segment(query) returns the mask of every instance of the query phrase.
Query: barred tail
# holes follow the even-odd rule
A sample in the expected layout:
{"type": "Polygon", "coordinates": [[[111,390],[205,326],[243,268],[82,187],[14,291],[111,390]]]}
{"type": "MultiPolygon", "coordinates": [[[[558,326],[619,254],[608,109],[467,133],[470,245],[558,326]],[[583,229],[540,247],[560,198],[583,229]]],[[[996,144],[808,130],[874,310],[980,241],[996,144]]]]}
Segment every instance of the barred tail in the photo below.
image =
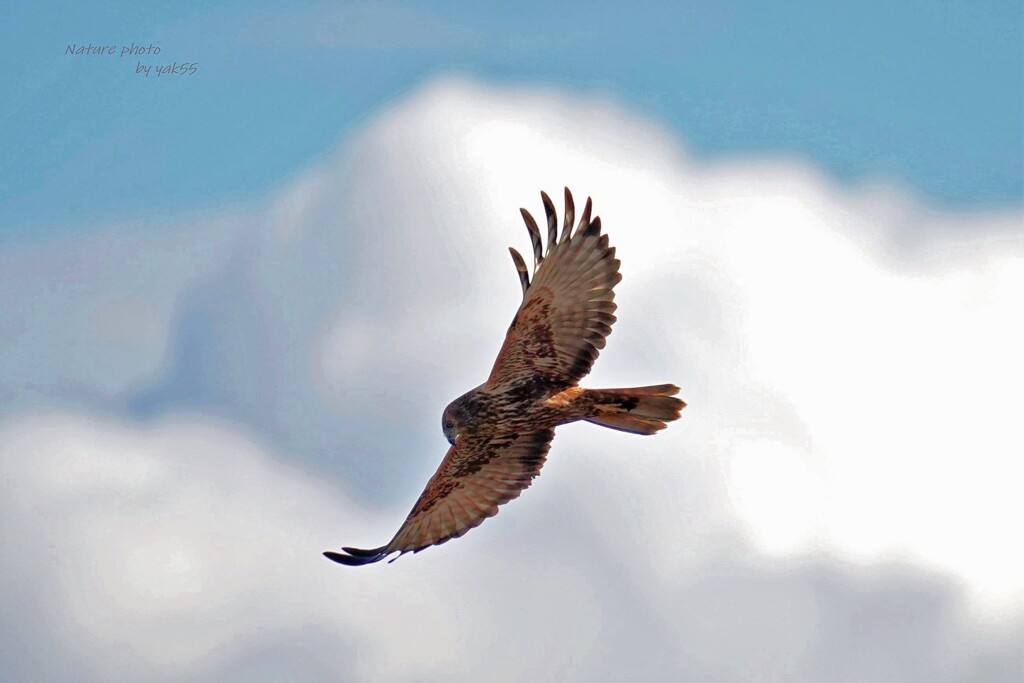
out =
{"type": "Polygon", "coordinates": [[[679,392],[679,387],[669,384],[660,385],[625,389],[586,390],[585,397],[594,403],[591,416],[583,418],[595,424],[622,431],[647,435],[652,434],[666,427],[668,422],[678,419],[686,403],[673,396],[679,392]]]}

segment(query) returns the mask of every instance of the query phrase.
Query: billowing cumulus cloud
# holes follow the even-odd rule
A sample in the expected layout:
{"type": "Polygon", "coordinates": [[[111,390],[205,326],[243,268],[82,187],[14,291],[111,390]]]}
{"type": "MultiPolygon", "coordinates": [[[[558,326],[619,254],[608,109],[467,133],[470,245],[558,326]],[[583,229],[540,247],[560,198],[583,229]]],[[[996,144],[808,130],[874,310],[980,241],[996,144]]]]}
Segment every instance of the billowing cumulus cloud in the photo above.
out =
{"type": "Polygon", "coordinates": [[[1022,477],[1012,389],[1024,381],[1018,349],[1024,344],[1024,253],[1020,214],[944,216],[887,187],[841,188],[797,162],[696,163],[667,131],[600,99],[442,80],[386,111],[336,154],[243,218],[123,240],[120,260],[100,244],[60,243],[44,251],[4,254],[24,275],[0,280],[22,302],[20,324],[7,323],[0,367],[14,368],[0,428],[5,546],[3,628],[21,635],[1,652],[4,670],[60,677],[79,669],[92,679],[271,680],[284,676],[398,680],[649,679],[731,680],[773,672],[789,680],[1003,680],[1019,673],[1024,554],[1011,540],[1024,510],[1012,487],[1022,477]],[[618,324],[587,385],[622,386],[673,381],[691,404],[682,420],[657,437],[642,438],[575,424],[561,429],[543,476],[494,520],[456,542],[386,566],[351,570],[331,565],[317,554],[324,547],[384,543],[445,451],[437,422],[444,403],[484,378],[520,295],[506,244],[528,244],[516,208],[540,211],[538,189],[557,195],[563,184],[591,197],[623,264],[618,324]],[[59,302],[75,302],[75,316],[60,315],[59,302]]]}

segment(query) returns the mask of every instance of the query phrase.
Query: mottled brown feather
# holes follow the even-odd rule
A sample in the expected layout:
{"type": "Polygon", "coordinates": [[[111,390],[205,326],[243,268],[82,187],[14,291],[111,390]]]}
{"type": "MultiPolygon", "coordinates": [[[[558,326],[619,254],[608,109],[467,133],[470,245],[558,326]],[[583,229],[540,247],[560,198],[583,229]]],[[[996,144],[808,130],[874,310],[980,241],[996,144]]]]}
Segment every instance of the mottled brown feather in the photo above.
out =
{"type": "Polygon", "coordinates": [[[359,565],[378,561],[394,553],[416,552],[461,536],[487,519],[497,514],[499,506],[519,496],[539,473],[544,463],[555,431],[551,428],[508,434],[473,434],[460,436],[450,449],[395,536],[386,546],[373,549],[343,548],[347,555],[332,552],[324,553],[331,559],[344,564],[359,565]]]}
{"type": "MultiPolygon", "coordinates": [[[[600,217],[590,221],[591,202],[588,197],[582,218],[570,238],[550,246],[524,294],[524,299],[512,322],[487,382],[489,387],[502,387],[531,377],[556,386],[572,386],[587,374],[605,343],[615,319],[614,286],[621,280],[614,248],[608,246],[608,237],[601,234],[600,217]]],[[[532,242],[536,245],[539,231],[527,221],[532,242]]],[[[567,190],[566,197],[567,214],[571,211],[572,199],[567,190]]]]}

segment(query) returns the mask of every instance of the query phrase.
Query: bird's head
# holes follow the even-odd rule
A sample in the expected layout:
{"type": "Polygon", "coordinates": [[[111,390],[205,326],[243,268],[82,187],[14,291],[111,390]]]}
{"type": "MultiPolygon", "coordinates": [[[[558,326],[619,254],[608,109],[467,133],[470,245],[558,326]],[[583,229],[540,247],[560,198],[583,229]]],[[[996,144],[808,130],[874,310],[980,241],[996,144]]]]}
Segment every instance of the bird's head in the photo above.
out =
{"type": "Polygon", "coordinates": [[[442,427],[444,435],[450,444],[454,444],[459,432],[457,423],[455,417],[455,412],[450,405],[444,412],[442,418],[442,427]]]}
{"type": "Polygon", "coordinates": [[[466,411],[462,403],[461,397],[448,405],[445,409],[442,416],[442,429],[445,436],[449,443],[454,445],[456,439],[464,427],[466,419],[466,411]]]}

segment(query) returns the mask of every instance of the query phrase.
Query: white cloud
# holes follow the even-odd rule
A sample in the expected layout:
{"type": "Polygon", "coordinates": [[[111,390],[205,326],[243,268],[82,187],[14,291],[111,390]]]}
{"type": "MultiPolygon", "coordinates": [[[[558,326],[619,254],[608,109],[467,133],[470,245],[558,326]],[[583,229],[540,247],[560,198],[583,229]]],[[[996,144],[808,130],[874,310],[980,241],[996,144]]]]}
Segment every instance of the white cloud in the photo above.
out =
{"type": "Polygon", "coordinates": [[[0,406],[5,412],[31,405],[117,406],[142,383],[156,379],[172,343],[177,303],[182,294],[220,266],[227,248],[234,243],[247,217],[236,212],[208,216],[197,226],[182,228],[140,220],[127,225],[61,237],[47,242],[0,250],[0,295],[4,314],[0,316],[0,406]]]}
{"type": "Polygon", "coordinates": [[[777,670],[796,680],[847,680],[829,671],[832,651],[857,659],[843,673],[907,671],[909,680],[933,680],[939,672],[968,680],[1013,669],[1012,636],[998,629],[979,642],[959,609],[955,588],[911,569],[885,568],[864,574],[832,562],[764,563],[746,550],[709,538],[701,551],[705,559],[684,571],[668,572],[651,561],[650,543],[674,542],[672,530],[650,531],[665,521],[643,508],[664,506],[678,491],[657,486],[659,465],[645,457],[634,477],[616,481],[613,459],[568,453],[514,515],[505,514],[454,546],[369,569],[342,569],[315,552],[343,540],[386,537],[394,521],[361,510],[329,487],[275,460],[249,437],[215,423],[173,417],[147,427],[77,414],[49,413],[8,420],[0,427],[0,465],[4,474],[0,521],[6,551],[0,559],[4,632],[39,633],[16,651],[0,651],[0,669],[8,681],[66,677],[73,670],[75,680],[264,680],[326,678],[409,681],[427,679],[511,681],[531,677],[573,680],[670,679],[681,670],[703,680],[777,670]],[[879,647],[900,650],[901,670],[873,651],[879,647]],[[913,623],[913,631],[893,634],[889,619],[913,623]],[[866,630],[849,644],[851,618],[866,630]],[[947,652],[932,649],[947,638],[959,645],[947,652]]]}
{"type": "MultiPolygon", "coordinates": [[[[553,93],[491,91],[449,82],[425,92],[369,132],[363,143],[376,157],[405,159],[403,164],[388,163],[360,195],[373,197],[375,187],[401,188],[440,215],[402,241],[417,210],[380,208],[389,238],[367,247],[366,262],[387,263],[400,243],[417,256],[432,248],[424,240],[466,243],[467,257],[454,262],[474,287],[426,280],[433,289],[412,298],[398,286],[392,296],[424,306],[410,318],[432,330],[420,316],[450,319],[431,305],[435,291],[444,304],[461,294],[467,304],[453,313],[499,335],[514,304],[513,277],[498,243],[523,241],[510,206],[536,207],[536,186],[553,190],[562,182],[592,195],[623,261],[620,323],[590,385],[670,380],[681,383],[694,404],[684,419],[695,431],[674,430],[665,440],[695,455],[704,441],[723,445],[716,455],[730,473],[725,480],[744,522],[766,550],[790,551],[822,546],[866,560],[901,553],[955,572],[996,601],[1022,596],[1024,550],[996,540],[1013,537],[1024,506],[1011,490],[1024,468],[1012,454],[1024,451],[1014,420],[1014,386],[1024,382],[1024,366],[1014,349],[1024,346],[1024,325],[1014,311],[1024,309],[1024,254],[1020,215],[943,217],[881,191],[864,191],[850,199],[805,168],[789,165],[698,167],[688,161],[668,134],[597,101],[574,102],[553,93]],[[933,229],[940,233],[934,246],[919,236],[933,229]],[[890,246],[918,242],[914,249],[893,250],[890,246]]],[[[440,329],[425,340],[400,336],[440,347],[440,329]]],[[[472,357],[480,375],[488,359],[472,357]]],[[[433,272],[450,270],[430,260],[433,272]]]]}
{"type": "MultiPolygon", "coordinates": [[[[3,557],[6,614],[18,613],[24,594],[41,604],[23,651],[0,651],[0,669],[29,670],[40,647],[73,653],[47,666],[90,664],[97,681],[117,672],[179,680],[289,676],[350,676],[357,679],[665,679],[682,670],[695,679],[733,679],[771,670],[791,680],[997,678],[1020,664],[1007,644],[1019,636],[1024,554],[1014,543],[1024,511],[1012,487],[1022,476],[1013,387],[1022,383],[1024,260],[1020,214],[943,216],[887,188],[840,189],[805,166],[789,163],[695,164],[667,131],[601,100],[443,79],[373,120],[334,160],[299,177],[234,242],[188,233],[135,242],[122,274],[108,261],[47,276],[46,260],[4,255],[34,277],[0,279],[32,312],[0,357],[0,367],[18,367],[8,390],[17,397],[41,385],[35,400],[109,410],[133,406],[119,418],[29,412],[0,424],[5,534],[19,551],[3,557]],[[545,473],[522,499],[465,538],[385,567],[346,570],[318,557],[322,547],[384,543],[445,450],[436,424],[442,405],[484,377],[520,295],[505,246],[528,244],[515,208],[540,209],[537,189],[555,194],[565,185],[591,196],[623,263],[618,324],[588,386],[677,382],[691,406],[670,430],[649,440],[577,424],[561,429],[545,473]],[[67,317],[44,313],[53,282],[84,314],[67,317]],[[95,367],[85,372],[60,354],[70,341],[95,367]],[[175,241],[191,244],[209,266],[188,267],[175,241]],[[166,275],[157,293],[139,284],[146,268],[166,275]],[[145,427],[130,418],[140,411],[157,418],[145,427]],[[43,362],[21,366],[32,345],[43,362]],[[913,627],[889,630],[893,618],[913,627]]],[[[97,256],[96,245],[72,245],[67,252],[97,256]]]]}
{"type": "MultiPolygon", "coordinates": [[[[387,615],[374,615],[372,602],[390,591],[386,575],[366,573],[339,583],[335,568],[315,551],[335,538],[338,528],[373,527],[373,523],[323,485],[279,465],[248,438],[213,424],[176,420],[145,428],[71,415],[51,414],[7,423],[0,443],[6,484],[3,498],[5,535],[23,552],[4,554],[5,593],[29,590],[35,598],[39,617],[91,680],[194,679],[223,663],[245,656],[258,638],[313,627],[341,637],[339,644],[362,649],[369,664],[380,665],[382,644],[367,643],[367,634],[401,616],[411,621],[417,612],[442,608],[425,580],[410,573],[404,583],[409,594],[387,615]]],[[[422,639],[421,663],[444,655],[452,634],[442,629],[422,639]]],[[[326,652],[320,652],[319,667],[327,668],[326,652]]],[[[393,635],[402,639],[403,628],[395,625],[393,635]]]]}

